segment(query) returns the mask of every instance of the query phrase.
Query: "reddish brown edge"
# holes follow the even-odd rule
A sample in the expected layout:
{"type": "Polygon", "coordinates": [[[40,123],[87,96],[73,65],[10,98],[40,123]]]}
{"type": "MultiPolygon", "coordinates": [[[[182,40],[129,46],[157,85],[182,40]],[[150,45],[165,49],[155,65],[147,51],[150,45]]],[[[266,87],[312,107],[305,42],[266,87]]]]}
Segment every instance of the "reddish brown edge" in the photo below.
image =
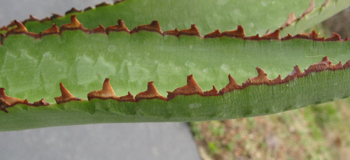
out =
{"type": "Polygon", "coordinates": [[[72,8],[69,10],[65,12],[65,15],[76,13],[79,13],[83,11],[77,9],[73,7],[74,8],[72,8]]]}
{"type": "Polygon", "coordinates": [[[57,97],[53,98],[55,99],[57,104],[59,104],[71,101],[82,101],[81,99],[77,98],[70,93],[63,85],[62,83],[58,84],[60,85],[61,95],[60,97],[57,97]]]}
{"type": "MultiPolygon", "coordinates": [[[[23,24],[27,24],[25,23],[32,21],[37,21],[42,23],[43,22],[52,20],[62,17],[62,16],[58,14],[54,14],[50,17],[46,17],[40,20],[31,15],[30,16],[29,18],[24,20],[25,21],[22,21],[23,24]]],[[[117,4],[123,1],[124,0],[117,0],[112,4],[110,4],[106,2],[103,2],[99,4],[95,5],[96,8],[110,5],[117,4]]],[[[82,11],[77,9],[73,7],[69,10],[65,12],[65,15],[70,14],[78,13],[82,12],[82,11]]],[[[92,6],[85,8],[83,11],[88,11],[94,8],[90,7],[92,6]]],[[[9,25],[6,26],[10,27],[15,26],[15,24],[11,22],[9,25]]]]}
{"type": "MultiPolygon", "coordinates": [[[[168,101],[180,95],[194,95],[196,94],[202,96],[218,96],[236,90],[241,90],[251,85],[274,85],[283,84],[296,79],[307,76],[312,73],[328,70],[334,71],[339,70],[350,68],[350,60],[347,61],[343,66],[341,62],[335,65],[326,56],[322,58],[322,61],[315,64],[310,65],[304,72],[301,72],[300,68],[296,65],[291,73],[283,79],[282,79],[280,75],[274,79],[269,79],[267,75],[261,68],[257,67],[258,76],[249,78],[244,82],[240,86],[230,75],[228,76],[229,82],[226,86],[219,91],[213,85],[213,89],[208,91],[203,92],[202,90],[194,79],[192,74],[187,77],[187,85],[180,87],[176,89],[172,92],[168,92],[167,98],[159,94],[152,81],[148,83],[148,86],[146,91],[139,93],[134,97],[129,91],[127,96],[117,97],[115,94],[112,87],[109,82],[109,78],[106,78],[103,84],[102,90],[93,91],[88,94],[88,101],[94,98],[103,99],[113,99],[118,101],[122,101],[137,102],[144,99],[160,99],[166,101],[168,101]]],[[[29,106],[45,106],[50,105],[45,100],[41,100],[33,103],[28,103],[28,101],[16,98],[6,96],[4,88],[0,88],[0,110],[7,112],[6,109],[7,107],[11,107],[17,104],[25,104],[29,106]]],[[[81,99],[74,97],[60,82],[60,87],[62,95],[59,97],[55,97],[57,104],[59,104],[71,101],[81,101],[81,99]]]]}
{"type": "MultiPolygon", "coordinates": [[[[282,25],[279,29],[280,30],[281,30],[295,22],[300,20],[312,11],[314,10],[315,6],[315,2],[316,1],[312,0],[310,3],[309,7],[304,11],[302,15],[297,18],[295,17],[294,13],[290,13],[288,16],[287,20],[282,25]]],[[[329,0],[325,0],[325,1],[321,7],[323,8],[327,4],[329,0]]]]}
{"type": "MultiPolygon", "coordinates": [[[[45,30],[43,33],[39,34],[28,32],[24,25],[17,21],[13,21],[13,24],[17,26],[16,28],[13,28],[7,31],[6,36],[2,36],[0,44],[3,44],[3,40],[8,36],[12,34],[26,34],[35,38],[40,38],[43,36],[53,34],[59,34],[66,30],[80,30],[88,34],[93,33],[103,33],[110,34],[110,32],[119,32],[136,33],[139,31],[147,31],[156,32],[164,36],[168,35],[172,35],[178,37],[181,35],[193,36],[197,36],[202,38],[196,26],[192,25],[190,29],[186,29],[180,31],[176,29],[163,32],[161,30],[158,21],[152,21],[151,24],[145,25],[141,25],[135,28],[131,31],[127,28],[122,20],[118,20],[118,24],[116,25],[105,28],[101,25],[96,28],[91,30],[87,29],[77,20],[75,15],[71,15],[71,23],[60,26],[59,33],[56,25],[54,25],[49,29],[45,30]]],[[[243,27],[239,25],[236,30],[232,31],[226,31],[221,33],[219,30],[215,30],[215,31],[204,36],[205,39],[210,38],[230,37],[239,38],[246,40],[252,40],[256,41],[265,40],[282,40],[303,39],[307,39],[317,41],[347,41],[349,38],[342,40],[339,34],[334,33],[332,37],[326,38],[319,38],[317,33],[314,30],[310,33],[306,33],[298,34],[294,36],[288,35],[280,39],[279,36],[279,29],[274,31],[273,33],[268,33],[260,38],[259,35],[251,36],[246,37],[244,31],[243,27]]]]}

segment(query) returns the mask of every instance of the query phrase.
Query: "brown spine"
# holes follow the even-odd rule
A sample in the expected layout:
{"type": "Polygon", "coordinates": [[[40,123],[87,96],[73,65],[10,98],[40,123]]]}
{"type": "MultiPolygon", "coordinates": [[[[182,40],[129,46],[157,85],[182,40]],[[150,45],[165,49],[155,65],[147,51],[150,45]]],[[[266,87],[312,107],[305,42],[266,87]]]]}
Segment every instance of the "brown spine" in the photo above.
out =
{"type": "Polygon", "coordinates": [[[204,92],[203,96],[219,96],[220,94],[219,95],[218,91],[214,85],[213,86],[212,90],[206,91],[204,92]]]}
{"type": "Polygon", "coordinates": [[[40,38],[40,35],[35,33],[28,32],[27,29],[22,23],[15,20],[15,21],[12,22],[18,27],[9,30],[7,31],[6,36],[8,36],[12,34],[26,34],[34,38],[40,38]]]}
{"type": "Polygon", "coordinates": [[[60,31],[61,33],[66,30],[80,30],[87,33],[89,32],[89,30],[83,27],[83,25],[76,19],[76,15],[72,15],[71,18],[71,23],[62,25],[60,28],[60,31]]]}
{"type": "Polygon", "coordinates": [[[215,30],[215,31],[204,36],[204,38],[217,38],[221,37],[221,32],[219,30],[215,30]]]}
{"type": "Polygon", "coordinates": [[[113,26],[107,27],[106,32],[108,35],[111,31],[118,32],[125,32],[130,33],[129,29],[126,27],[123,21],[119,19],[118,22],[118,24],[113,26]]]}
{"type": "Polygon", "coordinates": [[[177,37],[179,37],[179,31],[176,27],[175,30],[170,30],[163,32],[163,35],[171,35],[177,37]]]}
{"type": "Polygon", "coordinates": [[[153,81],[149,82],[148,83],[148,87],[146,91],[139,93],[135,96],[135,99],[137,102],[143,99],[152,99],[156,98],[159,99],[166,101],[167,101],[167,98],[166,98],[159,94],[157,90],[153,84],[153,81]]]}
{"type": "Polygon", "coordinates": [[[0,88],[0,110],[5,111],[7,113],[8,113],[6,109],[6,108],[11,107],[17,104],[24,104],[29,105],[28,101],[26,99],[24,100],[12,97],[10,97],[5,94],[5,90],[4,88],[0,88]]]}
{"type": "Polygon", "coordinates": [[[102,2],[102,3],[95,5],[96,8],[105,6],[112,5],[106,2],[102,2]]]}
{"type": "Polygon", "coordinates": [[[48,102],[43,99],[39,100],[41,101],[37,101],[33,103],[33,106],[37,106],[35,107],[42,106],[46,106],[50,105],[48,102]]]}
{"type": "Polygon", "coordinates": [[[191,36],[195,36],[202,37],[199,32],[197,28],[194,24],[192,24],[190,29],[180,30],[179,32],[179,36],[184,35],[191,36]]]}
{"type": "Polygon", "coordinates": [[[130,32],[131,34],[136,33],[140,31],[145,31],[156,32],[162,35],[163,35],[163,32],[162,32],[159,24],[158,21],[152,21],[151,24],[143,25],[138,26],[136,27],[131,31],[130,32]]]}
{"type": "Polygon", "coordinates": [[[72,7],[69,11],[65,12],[65,15],[77,13],[80,13],[82,11],[80,10],[79,10],[73,7],[73,9],[72,7]]]}
{"type": "Polygon", "coordinates": [[[62,17],[62,15],[56,14],[54,12],[50,18],[51,20],[56,19],[62,17]]]}
{"type": "Polygon", "coordinates": [[[240,25],[238,25],[236,30],[232,31],[228,31],[222,32],[221,36],[232,37],[240,38],[244,38],[245,37],[245,33],[243,27],[240,25]]]}
{"type": "Polygon", "coordinates": [[[117,97],[112,87],[109,82],[109,78],[106,78],[103,84],[102,90],[95,91],[89,92],[87,96],[89,101],[94,98],[103,99],[110,99],[119,100],[119,97],[117,97]]]}
{"type": "Polygon", "coordinates": [[[28,23],[26,22],[35,21],[41,21],[39,19],[31,15],[30,16],[30,17],[22,22],[24,24],[28,23]]]}
{"type": "Polygon", "coordinates": [[[129,92],[128,91],[128,95],[122,96],[120,97],[119,101],[125,101],[136,102],[136,100],[135,100],[133,95],[129,92]]]}
{"type": "Polygon", "coordinates": [[[276,30],[272,33],[270,33],[265,35],[260,38],[260,39],[265,40],[279,40],[279,30],[276,30]]]}
{"type": "Polygon", "coordinates": [[[270,80],[267,75],[261,68],[257,67],[256,67],[258,74],[258,76],[251,78],[250,78],[245,82],[242,84],[243,88],[244,88],[250,85],[268,84],[269,84],[270,80]]]}
{"type": "Polygon", "coordinates": [[[189,95],[198,94],[203,96],[204,94],[204,93],[200,87],[194,79],[192,74],[187,77],[187,85],[180,87],[176,89],[172,92],[168,92],[168,94],[167,98],[170,100],[174,98],[179,95],[189,95]]]}
{"type": "Polygon", "coordinates": [[[243,87],[237,84],[236,80],[232,78],[230,74],[228,75],[229,81],[229,82],[224,88],[220,90],[219,94],[221,94],[221,95],[225,93],[230,92],[237,89],[243,89],[243,87]]]}
{"type": "Polygon", "coordinates": [[[53,24],[51,28],[48,29],[41,33],[42,36],[48,35],[57,34],[59,35],[60,33],[59,29],[56,24],[53,24]]]}
{"type": "Polygon", "coordinates": [[[105,26],[104,28],[100,23],[99,27],[96,28],[91,30],[90,33],[101,33],[106,34],[105,26]]]}
{"type": "Polygon", "coordinates": [[[53,99],[55,99],[57,104],[65,103],[71,101],[82,101],[81,99],[77,98],[70,93],[63,85],[62,83],[58,84],[60,85],[61,95],[60,97],[56,97],[53,99]]]}

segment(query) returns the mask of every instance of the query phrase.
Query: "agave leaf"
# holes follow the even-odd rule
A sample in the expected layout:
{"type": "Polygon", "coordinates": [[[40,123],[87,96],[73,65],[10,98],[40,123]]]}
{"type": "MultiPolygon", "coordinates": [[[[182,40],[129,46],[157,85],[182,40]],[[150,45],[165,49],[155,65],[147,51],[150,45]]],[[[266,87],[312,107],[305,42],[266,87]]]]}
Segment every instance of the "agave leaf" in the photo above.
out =
{"type": "MultiPolygon", "coordinates": [[[[109,122],[183,121],[193,121],[235,118],[270,114],[346,97],[350,95],[348,81],[350,61],[343,65],[332,65],[325,55],[336,64],[340,61],[345,62],[350,59],[349,41],[341,41],[337,35],[329,39],[318,38],[316,33],[296,35],[294,39],[290,37],[279,39],[277,32],[264,37],[247,37],[233,38],[217,31],[202,37],[194,25],[188,30],[183,30],[175,35],[167,35],[174,32],[160,31],[156,21],[148,25],[142,25],[129,32],[124,27],[122,31],[116,31],[100,29],[90,30],[85,28],[72,16],[72,23],[61,27],[61,33],[54,26],[40,35],[29,33],[18,23],[18,28],[8,32],[0,47],[0,60],[2,64],[0,72],[0,85],[6,89],[6,95],[28,100],[21,101],[12,99],[7,101],[3,93],[1,107],[9,113],[0,112],[1,130],[13,130],[52,126],[109,122]],[[86,95],[93,90],[99,90],[103,81],[108,76],[110,83],[118,97],[132,93],[138,102],[123,102],[113,99],[106,100],[97,98],[87,101],[86,95]],[[58,86],[60,82],[75,96],[84,100],[54,103],[61,92],[58,86]],[[230,81],[226,78],[230,73],[241,87],[229,91],[226,86],[230,81]],[[47,106],[34,107],[30,102],[38,101],[43,98],[51,104],[47,106]],[[203,92],[197,92],[200,86],[204,92],[212,89],[214,84],[219,91],[213,90],[212,94],[208,96],[203,92]],[[186,79],[187,75],[192,75],[195,80],[187,79],[193,90],[186,90],[186,79]],[[303,73],[297,71],[294,65],[299,65],[301,70],[308,69],[303,73]],[[155,88],[151,92],[150,81],[154,81],[155,88]],[[22,104],[5,106],[14,101],[22,104]],[[160,94],[158,98],[154,97],[156,88],[160,94]],[[171,98],[168,97],[178,91],[178,95],[171,98]],[[166,91],[172,91],[167,96],[166,91]],[[258,70],[258,75],[255,70],[256,66],[258,70]],[[91,33],[99,31],[103,33],[91,33]],[[268,79],[265,73],[272,79],[268,79]],[[274,80],[278,75],[282,76],[274,80]],[[323,61],[319,63],[323,56],[323,61]]],[[[61,99],[74,97],[64,90],[61,99]]]]}
{"type": "MultiPolygon", "coordinates": [[[[126,23],[127,27],[133,28],[141,24],[146,24],[153,20],[159,20],[162,30],[171,30],[176,28],[180,29],[185,29],[192,24],[196,24],[199,30],[202,34],[206,34],[216,29],[225,30],[231,30],[239,24],[246,28],[246,35],[265,34],[267,30],[273,31],[280,28],[287,19],[289,13],[293,13],[298,17],[302,15],[308,9],[310,1],[301,0],[287,1],[264,0],[259,2],[255,1],[219,0],[221,1],[211,0],[208,1],[194,0],[189,1],[185,0],[179,0],[175,1],[169,0],[145,0],[141,1],[135,0],[126,0],[116,4],[108,5],[101,5],[93,9],[89,9],[85,11],[74,9],[67,11],[67,16],[57,18],[57,14],[53,16],[52,20],[46,18],[39,21],[33,17],[26,20],[25,24],[29,31],[38,33],[48,28],[54,23],[60,26],[69,22],[70,15],[77,15],[77,18],[88,28],[95,28],[100,24],[104,26],[110,26],[116,24],[118,19],[123,19],[126,23]]],[[[307,17],[307,24],[302,24],[291,33],[296,34],[316,24],[330,16],[340,11],[344,8],[350,5],[347,0],[330,1],[326,7],[321,7],[325,0],[315,0],[315,6],[318,14],[307,17]],[[316,17],[316,20],[310,21],[310,17],[316,17]]],[[[283,32],[284,35],[289,32],[283,32]]]]}

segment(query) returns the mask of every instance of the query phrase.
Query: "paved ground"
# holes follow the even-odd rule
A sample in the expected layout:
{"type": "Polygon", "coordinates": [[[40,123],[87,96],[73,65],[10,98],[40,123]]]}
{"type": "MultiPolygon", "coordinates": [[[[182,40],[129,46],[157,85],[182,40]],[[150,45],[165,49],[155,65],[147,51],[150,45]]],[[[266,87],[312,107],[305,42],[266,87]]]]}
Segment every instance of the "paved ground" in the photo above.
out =
{"type": "MultiPolygon", "coordinates": [[[[57,127],[11,132],[0,132],[0,160],[6,160],[41,159],[46,160],[81,159],[88,160],[97,159],[110,160],[121,159],[125,160],[138,159],[146,160],[150,159],[155,160],[170,160],[174,159],[188,160],[196,160],[200,159],[189,129],[185,123],[137,123],[135,124],[104,124],[75,126],[57,127]]],[[[73,6],[79,9],[83,9],[87,7],[102,2],[97,0],[49,0],[51,1],[39,0],[35,1],[21,0],[12,1],[6,0],[0,0],[0,26],[7,25],[10,21],[15,19],[21,21],[27,18],[32,14],[40,19],[51,15],[51,13],[57,13],[62,15],[73,6]]]]}
{"type": "Polygon", "coordinates": [[[137,123],[133,124],[105,124],[91,125],[56,127],[30,130],[10,132],[0,132],[0,160],[22,160],[26,159],[31,160],[69,160],[73,159],[80,160],[94,160],[98,159],[105,160],[161,160],[200,160],[199,156],[188,127],[185,123],[137,123]]]}

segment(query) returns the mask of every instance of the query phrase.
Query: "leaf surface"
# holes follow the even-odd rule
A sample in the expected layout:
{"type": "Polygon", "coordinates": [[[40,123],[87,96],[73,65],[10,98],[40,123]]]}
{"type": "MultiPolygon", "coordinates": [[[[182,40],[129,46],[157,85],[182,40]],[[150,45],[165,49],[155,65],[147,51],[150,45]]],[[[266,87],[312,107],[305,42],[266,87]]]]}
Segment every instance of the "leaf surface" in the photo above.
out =
{"type": "MultiPolygon", "coordinates": [[[[35,21],[27,21],[25,24],[29,31],[38,33],[48,28],[54,23],[60,26],[69,22],[69,17],[74,14],[87,28],[95,28],[100,24],[104,26],[110,26],[116,24],[118,19],[124,20],[127,26],[131,29],[141,24],[146,24],[153,20],[159,20],[162,30],[171,30],[177,28],[180,30],[185,29],[192,24],[196,24],[201,33],[206,34],[211,32],[216,29],[225,30],[231,30],[238,25],[242,25],[246,30],[246,35],[265,34],[267,30],[273,31],[281,27],[283,23],[287,20],[289,13],[294,13],[296,17],[300,16],[308,9],[310,1],[301,0],[285,1],[266,0],[262,1],[255,1],[249,0],[245,1],[229,0],[209,0],[204,3],[200,0],[179,0],[175,1],[169,0],[126,0],[116,4],[97,7],[89,10],[70,13],[66,16],[57,18],[43,22],[39,22],[34,19],[27,19],[35,21]]],[[[300,23],[297,28],[293,27],[287,31],[282,33],[284,36],[287,33],[295,34],[299,33],[338,12],[350,5],[349,0],[344,0],[330,1],[326,7],[321,7],[325,0],[315,0],[315,7],[317,11],[305,19],[306,23],[300,23]]]]}
{"type": "Polygon", "coordinates": [[[321,72],[313,72],[303,77],[296,78],[285,83],[272,85],[260,84],[254,84],[222,94],[214,96],[188,95],[180,95],[168,101],[157,99],[144,99],[137,102],[122,102],[114,100],[94,99],[86,102],[86,94],[94,90],[99,90],[104,79],[108,77],[117,96],[127,95],[129,91],[135,96],[147,89],[147,83],[152,81],[159,93],[166,97],[167,92],[186,85],[186,76],[192,75],[204,92],[210,90],[214,84],[219,91],[229,83],[227,75],[231,74],[238,84],[254,81],[253,77],[257,76],[256,67],[262,68],[272,80],[280,74],[283,78],[294,74],[293,67],[297,64],[302,71],[317,63],[326,55],[335,64],[340,61],[344,63],[350,59],[349,41],[322,41],[318,38],[309,39],[275,40],[248,40],[260,38],[235,38],[229,37],[203,38],[197,36],[183,35],[178,36],[168,35],[163,35],[157,32],[144,30],[149,28],[139,25],[140,30],[131,34],[127,32],[91,33],[87,34],[81,30],[66,30],[59,34],[46,35],[35,39],[26,32],[9,34],[4,38],[3,43],[0,47],[0,60],[2,65],[0,72],[0,85],[5,88],[8,96],[26,99],[30,102],[38,101],[43,98],[52,105],[46,106],[33,107],[20,104],[6,108],[8,113],[0,112],[1,130],[13,130],[61,125],[65,125],[110,122],[183,121],[190,121],[224,119],[270,114],[342,98],[349,96],[349,69],[326,70],[321,72]],[[59,85],[60,81],[76,97],[83,99],[83,101],[72,101],[60,104],[54,104],[54,97],[61,95],[59,85]]]}

